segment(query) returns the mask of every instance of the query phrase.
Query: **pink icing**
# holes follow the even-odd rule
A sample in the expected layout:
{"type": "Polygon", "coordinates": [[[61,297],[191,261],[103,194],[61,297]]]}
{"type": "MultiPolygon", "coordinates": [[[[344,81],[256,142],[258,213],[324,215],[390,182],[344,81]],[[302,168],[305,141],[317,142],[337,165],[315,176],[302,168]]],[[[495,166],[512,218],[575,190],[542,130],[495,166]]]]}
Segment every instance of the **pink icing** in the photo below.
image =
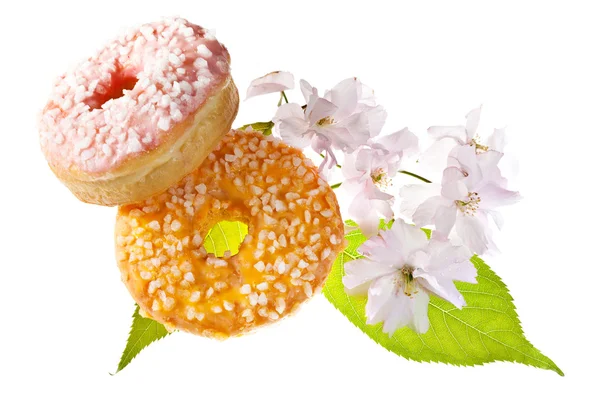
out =
{"type": "Polygon", "coordinates": [[[129,157],[155,148],[163,143],[170,129],[200,107],[229,74],[229,54],[210,32],[183,19],[167,19],[133,29],[109,44],[96,55],[80,64],[75,70],[60,77],[54,87],[49,101],[42,113],[39,124],[41,146],[50,164],[65,169],[74,167],[91,174],[100,174],[118,166],[129,157]]]}

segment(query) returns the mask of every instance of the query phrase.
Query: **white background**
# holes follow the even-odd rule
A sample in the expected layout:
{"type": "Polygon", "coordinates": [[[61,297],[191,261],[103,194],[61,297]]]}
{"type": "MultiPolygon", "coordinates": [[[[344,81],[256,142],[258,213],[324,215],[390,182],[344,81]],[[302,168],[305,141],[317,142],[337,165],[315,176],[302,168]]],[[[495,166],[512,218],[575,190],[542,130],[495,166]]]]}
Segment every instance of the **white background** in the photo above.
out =
{"type": "MultiPolygon", "coordinates": [[[[106,399],[111,398],[263,398],[448,398],[591,398],[597,396],[598,348],[598,166],[600,77],[598,12],[589,4],[574,2],[478,2],[447,4],[422,1],[400,2],[252,1],[229,4],[224,1],[97,1],[3,3],[0,7],[1,90],[0,201],[1,262],[0,398],[106,399]],[[120,374],[112,376],[129,330],[134,303],[120,281],[113,255],[114,209],[79,203],[48,169],[37,144],[36,115],[45,103],[54,78],[93,52],[122,28],[157,19],[165,15],[179,15],[217,31],[217,37],[228,46],[232,57],[234,78],[243,93],[251,79],[276,69],[289,70],[323,90],[347,77],[356,76],[375,89],[379,99],[389,112],[385,133],[408,126],[422,138],[429,124],[461,124],[466,111],[484,103],[484,128],[508,125],[512,150],[520,159],[519,187],[525,199],[505,212],[507,222],[499,242],[504,253],[489,262],[511,289],[527,337],[562,368],[566,376],[511,363],[498,363],[472,368],[413,363],[385,351],[362,334],[320,296],[308,303],[296,316],[247,337],[219,342],[179,333],[149,347],[120,374]]],[[[275,95],[242,102],[237,124],[269,119],[275,110],[275,95]]],[[[298,90],[291,97],[301,101],[298,90]]]]}

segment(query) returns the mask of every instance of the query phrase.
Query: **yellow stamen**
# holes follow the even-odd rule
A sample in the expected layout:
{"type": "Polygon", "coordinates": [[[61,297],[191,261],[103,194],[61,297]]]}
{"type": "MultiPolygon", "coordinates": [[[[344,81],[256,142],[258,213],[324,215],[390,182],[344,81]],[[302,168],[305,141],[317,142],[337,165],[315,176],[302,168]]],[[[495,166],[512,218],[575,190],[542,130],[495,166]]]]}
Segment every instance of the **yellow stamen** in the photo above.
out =
{"type": "Polygon", "coordinates": [[[458,200],[454,201],[458,208],[463,214],[467,215],[474,216],[477,211],[479,207],[479,203],[481,202],[481,199],[477,192],[469,192],[467,201],[458,200]]]}
{"type": "Polygon", "coordinates": [[[320,126],[330,125],[334,123],[334,121],[332,117],[325,117],[321,119],[315,123],[320,126]]]}

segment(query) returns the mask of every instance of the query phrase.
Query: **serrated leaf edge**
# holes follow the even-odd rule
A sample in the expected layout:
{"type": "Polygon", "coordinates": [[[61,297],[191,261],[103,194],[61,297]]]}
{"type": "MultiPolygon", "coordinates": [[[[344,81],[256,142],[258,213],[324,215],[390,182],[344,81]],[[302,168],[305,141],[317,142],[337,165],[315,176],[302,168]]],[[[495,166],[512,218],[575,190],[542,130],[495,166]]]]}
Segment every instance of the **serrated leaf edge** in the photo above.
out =
{"type": "MultiPolygon", "coordinates": [[[[342,312],[341,305],[336,304],[327,284],[325,284],[322,291],[327,300],[350,322],[362,332],[367,337],[388,351],[402,357],[412,361],[462,366],[466,367],[480,365],[495,362],[508,362],[528,365],[515,360],[505,359],[498,359],[486,361],[477,360],[469,356],[473,363],[460,362],[452,363],[442,360],[422,360],[414,358],[409,355],[400,354],[382,344],[377,342],[361,329],[361,326],[342,312]]],[[[518,349],[498,341],[497,339],[461,320],[458,321],[468,326],[480,334],[508,348],[521,354],[525,357],[539,362],[548,366],[546,369],[556,372],[559,376],[564,376],[564,372],[549,358],[546,356],[527,339],[523,331],[520,320],[516,311],[516,307],[513,303],[512,308],[515,320],[520,332],[519,336],[534,350],[544,357],[544,359],[540,359],[524,353],[518,349]]],[[[502,284],[501,288],[505,290],[510,301],[515,302],[507,286],[499,276],[482,260],[478,256],[473,256],[472,261],[478,268],[478,273],[481,267],[485,268],[497,277],[498,281],[493,284],[502,284]]],[[[343,259],[344,255],[353,260],[359,258],[354,256],[345,249],[338,257],[342,257],[340,274],[342,274],[345,261],[343,259]]],[[[457,309],[445,310],[431,302],[430,305],[441,311],[445,322],[446,314],[456,319],[458,318],[449,312],[457,309]]],[[[347,304],[352,309],[357,321],[362,321],[363,317],[357,311],[352,303],[349,300],[347,304]]],[[[360,235],[360,231],[352,231],[344,237],[347,239],[352,236],[360,235]]],[[[393,336],[391,336],[400,347],[406,347],[393,336]]],[[[429,347],[422,339],[420,335],[416,335],[421,341],[423,346],[429,347]]],[[[378,333],[382,328],[381,322],[377,327],[375,332],[378,333]]],[[[478,274],[478,278],[490,279],[478,274]]],[[[454,339],[461,348],[463,348],[458,340],[454,339]]],[[[438,339],[441,347],[444,348],[439,339],[438,339]]],[[[366,326],[366,321],[361,323],[366,326]]],[[[433,331],[437,339],[437,334],[433,331]]],[[[530,365],[534,367],[538,366],[530,365]]]]}
{"type": "MultiPolygon", "coordinates": [[[[134,312],[132,315],[132,324],[128,336],[126,343],[125,349],[124,349],[118,364],[117,369],[114,373],[109,373],[112,377],[129,365],[147,346],[164,338],[165,338],[171,334],[171,332],[167,332],[167,334],[158,338],[147,344],[141,347],[138,352],[131,357],[128,362],[122,365],[122,364],[129,356],[132,350],[131,349],[127,352],[127,346],[129,339],[134,332],[134,326],[136,314],[143,318],[139,313],[139,307],[136,303],[136,307],[134,312]]],[[[141,336],[140,334],[140,338],[130,347],[132,348],[140,341],[141,336]]],[[[155,323],[161,325],[158,322],[153,320],[155,323]]],[[[144,330],[144,333],[149,329],[144,330]]]]}

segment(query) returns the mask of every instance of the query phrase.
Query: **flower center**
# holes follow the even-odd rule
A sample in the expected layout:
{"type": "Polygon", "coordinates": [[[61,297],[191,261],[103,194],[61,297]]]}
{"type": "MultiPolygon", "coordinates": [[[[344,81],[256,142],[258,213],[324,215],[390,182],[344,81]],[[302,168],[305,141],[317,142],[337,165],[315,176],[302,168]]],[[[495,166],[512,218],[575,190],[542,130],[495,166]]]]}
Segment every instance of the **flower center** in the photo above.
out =
{"type": "Polygon", "coordinates": [[[320,126],[330,125],[334,123],[334,121],[332,117],[328,116],[329,117],[325,117],[319,120],[316,124],[320,126]]]}
{"type": "Polygon", "coordinates": [[[399,271],[398,275],[397,275],[395,280],[396,294],[402,289],[406,296],[411,297],[419,291],[418,285],[414,278],[412,274],[414,268],[408,265],[404,265],[399,271]]]}
{"type": "Polygon", "coordinates": [[[472,146],[474,146],[477,154],[481,154],[486,152],[489,151],[489,146],[486,146],[479,143],[481,139],[480,139],[479,135],[475,135],[469,144],[472,146]]]}
{"type": "Polygon", "coordinates": [[[479,207],[479,202],[480,204],[481,199],[477,192],[469,192],[467,201],[458,200],[454,201],[458,208],[463,214],[467,215],[474,216],[479,207]]]}
{"type": "Polygon", "coordinates": [[[382,189],[387,188],[392,185],[392,182],[385,171],[381,168],[379,168],[371,173],[371,178],[374,184],[380,188],[382,189]]]}

